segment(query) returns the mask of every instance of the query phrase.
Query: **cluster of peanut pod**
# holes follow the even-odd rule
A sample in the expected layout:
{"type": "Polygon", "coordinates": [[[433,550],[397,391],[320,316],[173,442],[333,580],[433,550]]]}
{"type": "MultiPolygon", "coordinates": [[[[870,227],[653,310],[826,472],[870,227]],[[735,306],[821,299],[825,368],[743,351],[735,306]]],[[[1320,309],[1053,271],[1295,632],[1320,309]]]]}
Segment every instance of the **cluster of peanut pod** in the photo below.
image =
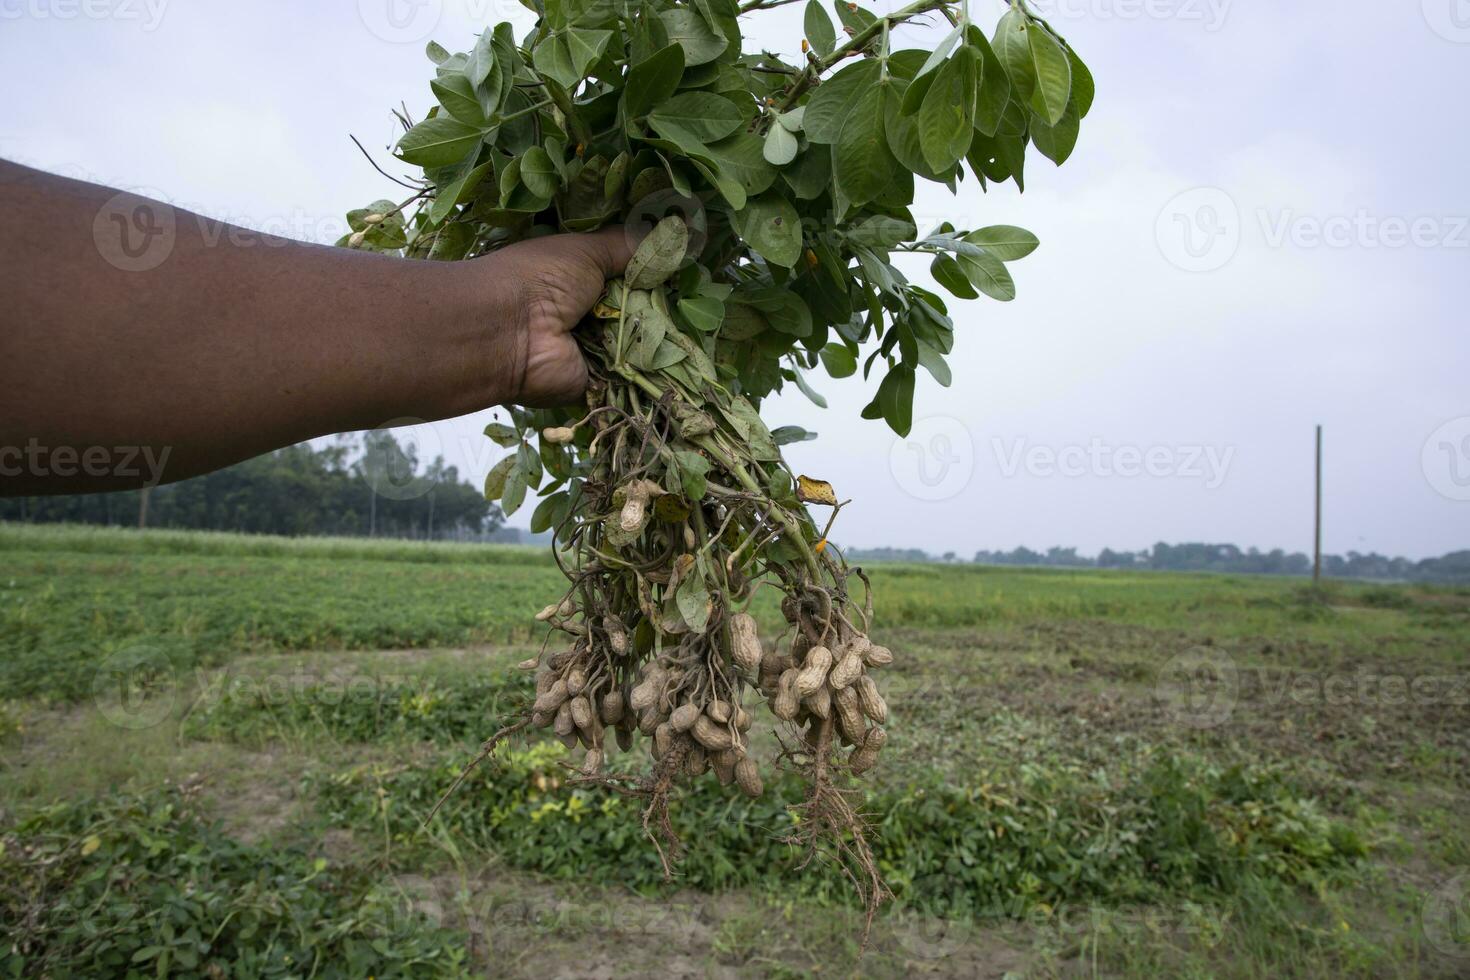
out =
{"type": "Polygon", "coordinates": [[[632,750],[636,734],[647,736],[650,755],[670,772],[696,777],[712,771],[722,786],[734,783],[749,797],[761,796],[764,786],[758,763],[749,753],[748,734],[755,719],[741,702],[744,691],[754,687],[765,697],[775,718],[795,726],[807,751],[817,752],[820,726],[831,720],[836,738],[852,749],[846,760],[853,775],[872,769],[886,739],[887,707],[869,671],[892,663],[892,652],[845,625],[831,629],[831,645],[815,642],[802,626],[800,605],[788,598],[782,610],[798,628],[787,649],[775,643],[763,649],[754,617],[744,612],[731,612],[716,636],[725,653],[722,664],[707,657],[680,658],[678,648],[632,667],[634,643],[623,624],[606,615],[594,631],[575,621],[579,610],[569,601],[546,608],[537,619],[580,634],[572,649],[524,662],[523,667],[538,670],[530,723],[535,728],[551,728],[568,748],[585,747],[582,772],[593,777],[604,769],[607,731],[611,729],[619,750],[632,750]]]}

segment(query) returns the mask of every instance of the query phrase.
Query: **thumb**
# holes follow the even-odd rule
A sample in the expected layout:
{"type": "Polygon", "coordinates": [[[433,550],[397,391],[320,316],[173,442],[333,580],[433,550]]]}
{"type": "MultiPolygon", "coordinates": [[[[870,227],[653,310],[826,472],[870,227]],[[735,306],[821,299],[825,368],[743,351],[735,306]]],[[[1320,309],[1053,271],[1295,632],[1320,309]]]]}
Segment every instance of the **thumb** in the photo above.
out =
{"type": "Polygon", "coordinates": [[[586,247],[588,256],[601,272],[604,279],[609,279],[622,274],[643,236],[633,226],[615,225],[578,236],[586,247]]]}

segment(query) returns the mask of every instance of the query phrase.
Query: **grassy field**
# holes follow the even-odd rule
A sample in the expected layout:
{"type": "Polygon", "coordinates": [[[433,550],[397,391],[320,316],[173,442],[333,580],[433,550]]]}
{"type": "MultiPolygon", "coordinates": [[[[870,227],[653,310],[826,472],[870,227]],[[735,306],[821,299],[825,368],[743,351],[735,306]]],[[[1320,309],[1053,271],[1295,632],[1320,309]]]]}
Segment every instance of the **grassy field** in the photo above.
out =
{"type": "MultiPolygon", "coordinates": [[[[703,786],[682,797],[675,815],[689,849],[675,884],[664,884],[628,799],[565,784],[559,743],[519,743],[476,777],[426,826],[426,812],[527,681],[507,668],[537,646],[530,617],[559,590],[550,557],[529,549],[0,525],[0,934],[0,972],[55,975],[204,973],[221,964],[247,976],[1308,976],[1457,977],[1470,968],[1470,590],[1335,584],[1316,592],[1297,582],[1256,578],[922,566],[874,567],[879,637],[900,657],[888,675],[890,745],[866,792],[883,869],[896,896],[859,961],[860,918],[841,879],[798,863],[780,842],[799,788],[779,779],[754,803],[703,786]]],[[[775,747],[766,715],[761,751],[775,747]]]]}

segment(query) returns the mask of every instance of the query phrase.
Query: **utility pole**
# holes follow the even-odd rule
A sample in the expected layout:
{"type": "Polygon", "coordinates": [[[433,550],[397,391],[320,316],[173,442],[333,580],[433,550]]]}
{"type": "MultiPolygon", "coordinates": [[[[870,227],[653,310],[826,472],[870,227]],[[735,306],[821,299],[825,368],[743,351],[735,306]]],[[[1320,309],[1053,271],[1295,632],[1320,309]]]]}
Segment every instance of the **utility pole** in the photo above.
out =
{"type": "Polygon", "coordinates": [[[146,529],[149,500],[149,496],[151,491],[151,486],[146,485],[140,490],[138,517],[138,529],[146,529]]]}
{"type": "Polygon", "coordinates": [[[1315,491],[1314,552],[1313,580],[1315,586],[1320,585],[1321,579],[1322,503],[1322,427],[1319,423],[1316,427],[1316,468],[1315,491]]]}

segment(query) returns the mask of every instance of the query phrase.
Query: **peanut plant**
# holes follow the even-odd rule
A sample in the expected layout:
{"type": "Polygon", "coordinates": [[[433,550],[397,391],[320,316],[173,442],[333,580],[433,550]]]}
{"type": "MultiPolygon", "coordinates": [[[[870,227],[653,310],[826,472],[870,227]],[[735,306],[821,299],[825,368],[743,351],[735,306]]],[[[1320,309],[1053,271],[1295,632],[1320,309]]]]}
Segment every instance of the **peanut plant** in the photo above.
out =
{"type": "Polygon", "coordinates": [[[938,227],[921,237],[911,214],[917,177],[950,187],[1024,181],[1028,144],[1059,165],[1070,156],[1095,95],[1091,74],[1064,38],[1017,0],[988,37],[961,3],[921,0],[882,16],[853,3],[806,6],[800,63],[744,47],[740,19],[792,0],[527,0],[539,22],[519,43],[506,23],[483,32],[468,53],[429,44],[435,106],[417,123],[403,114],[398,159],[422,170],[405,202],[380,201],[348,215],[352,231],[340,244],[428,260],[466,260],[534,236],[620,225],[647,236],[577,333],[593,378],[584,404],[555,411],[515,409],[486,435],[512,451],[489,473],[485,493],[511,515],[537,490],[532,530],[551,530],[568,589],[540,614],[553,640],[522,667],[536,672],[536,700],[486,742],[481,759],[502,739],[528,727],[552,729],[569,747],[582,746],[581,779],[614,784],[644,799],[643,823],[668,868],[679,852],[666,809],[679,782],[707,774],[753,797],[763,792],[760,764],[747,750],[755,691],[783,726],[779,763],[803,774],[810,792],[798,815],[798,842],[839,862],[873,911],[886,895],[849,783],[878,762],[888,710],[872,676],[893,654],[870,640],[874,600],[866,579],[826,538],[841,504],[829,484],[790,472],[779,447],[812,435],[793,426],[770,430],[759,414],[762,399],[792,383],[821,406],[808,374],[882,376],[863,414],[907,435],[920,368],[946,386],[954,332],[945,301],[893,265],[895,252],[929,254],[933,279],[955,297],[1012,300],[1016,288],[1006,265],[1033,252],[1038,240],[1016,226],[938,227]],[[894,28],[913,21],[942,19],[952,27],[933,50],[894,49],[894,28]],[[748,607],[759,589],[777,588],[787,629],[762,641],[748,607]],[[606,769],[607,735],[625,752],[642,740],[654,760],[648,774],[633,778],[606,769]],[[807,507],[826,507],[823,527],[807,507]]]}

